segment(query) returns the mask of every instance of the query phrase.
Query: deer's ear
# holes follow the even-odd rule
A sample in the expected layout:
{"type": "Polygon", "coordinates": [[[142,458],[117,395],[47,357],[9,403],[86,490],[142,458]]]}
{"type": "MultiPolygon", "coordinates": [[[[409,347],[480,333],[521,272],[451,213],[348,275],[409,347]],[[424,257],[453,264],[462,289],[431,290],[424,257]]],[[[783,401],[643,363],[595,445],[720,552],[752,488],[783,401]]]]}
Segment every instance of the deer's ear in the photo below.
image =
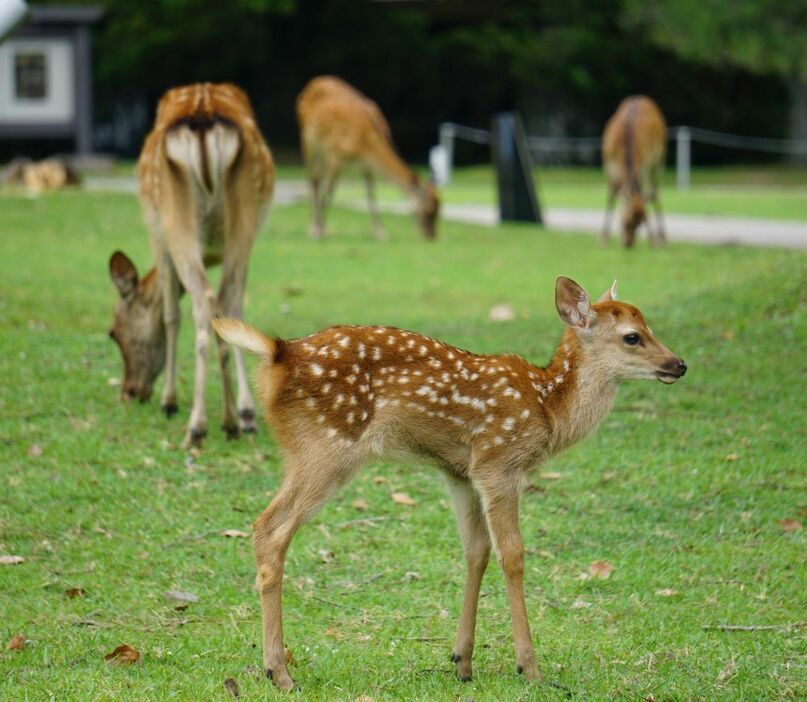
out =
{"type": "Polygon", "coordinates": [[[123,299],[134,294],[139,280],[137,271],[131,260],[122,251],[115,251],[111,257],[109,263],[109,269],[110,277],[123,299]]]}
{"type": "Polygon", "coordinates": [[[597,302],[602,302],[615,301],[617,298],[617,280],[615,279],[609,289],[603,293],[600,297],[597,302]]]}
{"type": "Polygon", "coordinates": [[[560,276],[556,279],[555,290],[555,300],[557,310],[562,320],[569,326],[585,329],[591,325],[596,316],[591,307],[590,297],[586,291],[574,281],[564,276],[560,276]]]}

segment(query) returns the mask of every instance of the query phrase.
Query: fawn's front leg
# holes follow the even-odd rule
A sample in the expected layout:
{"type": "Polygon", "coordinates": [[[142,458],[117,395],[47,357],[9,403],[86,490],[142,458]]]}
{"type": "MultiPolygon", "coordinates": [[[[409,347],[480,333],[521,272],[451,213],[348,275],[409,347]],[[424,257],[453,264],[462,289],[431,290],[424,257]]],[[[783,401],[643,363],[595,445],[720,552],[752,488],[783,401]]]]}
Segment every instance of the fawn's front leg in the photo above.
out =
{"type": "Polygon", "coordinates": [[[481,494],[487,523],[505,578],[513,628],[517,671],[530,680],[542,680],[536,660],[528,620],[523,585],[524,563],[524,546],[518,522],[518,510],[520,494],[520,477],[511,475],[499,466],[498,470],[492,469],[488,473],[484,468],[475,470],[474,484],[481,494]]]}

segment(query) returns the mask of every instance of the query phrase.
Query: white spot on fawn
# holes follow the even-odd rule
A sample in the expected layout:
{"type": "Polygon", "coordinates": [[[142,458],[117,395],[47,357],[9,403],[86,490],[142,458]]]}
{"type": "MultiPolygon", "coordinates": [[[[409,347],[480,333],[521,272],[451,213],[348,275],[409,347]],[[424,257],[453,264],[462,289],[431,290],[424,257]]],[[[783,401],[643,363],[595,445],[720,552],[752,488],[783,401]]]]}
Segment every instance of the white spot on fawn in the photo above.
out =
{"type": "Polygon", "coordinates": [[[502,423],[502,428],[506,431],[512,431],[515,421],[512,417],[506,417],[502,423]]]}
{"type": "Polygon", "coordinates": [[[311,363],[310,368],[312,374],[318,377],[323,375],[324,371],[323,367],[316,363],[311,363]]]}

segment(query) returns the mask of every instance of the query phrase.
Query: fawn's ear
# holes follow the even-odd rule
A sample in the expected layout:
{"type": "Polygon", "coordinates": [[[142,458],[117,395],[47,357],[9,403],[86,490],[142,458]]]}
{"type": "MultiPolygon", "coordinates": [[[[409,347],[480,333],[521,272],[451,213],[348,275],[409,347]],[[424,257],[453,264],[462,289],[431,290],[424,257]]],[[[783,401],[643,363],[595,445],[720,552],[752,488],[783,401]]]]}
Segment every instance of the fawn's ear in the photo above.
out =
{"type": "Polygon", "coordinates": [[[117,288],[122,298],[130,297],[135,291],[137,287],[139,278],[136,268],[130,259],[122,251],[117,251],[112,254],[109,263],[109,268],[110,278],[117,288]]]}
{"type": "Polygon", "coordinates": [[[555,300],[557,310],[561,318],[567,325],[584,329],[588,328],[597,314],[592,310],[590,298],[587,292],[574,281],[564,276],[560,276],[556,279],[555,290],[555,300]]]}
{"type": "Polygon", "coordinates": [[[597,302],[602,302],[615,301],[617,298],[617,280],[615,279],[609,289],[603,293],[600,297],[597,302]]]}

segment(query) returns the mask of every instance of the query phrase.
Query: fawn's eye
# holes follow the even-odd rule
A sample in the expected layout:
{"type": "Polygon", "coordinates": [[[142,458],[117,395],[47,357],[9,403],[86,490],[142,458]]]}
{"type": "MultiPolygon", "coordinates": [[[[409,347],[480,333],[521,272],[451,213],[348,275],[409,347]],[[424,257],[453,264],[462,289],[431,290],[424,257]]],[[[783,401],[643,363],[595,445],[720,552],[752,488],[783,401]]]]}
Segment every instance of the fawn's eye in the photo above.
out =
{"type": "Polygon", "coordinates": [[[640,340],[639,334],[635,333],[630,333],[623,336],[623,340],[626,344],[630,346],[634,346],[638,344],[640,340]]]}

